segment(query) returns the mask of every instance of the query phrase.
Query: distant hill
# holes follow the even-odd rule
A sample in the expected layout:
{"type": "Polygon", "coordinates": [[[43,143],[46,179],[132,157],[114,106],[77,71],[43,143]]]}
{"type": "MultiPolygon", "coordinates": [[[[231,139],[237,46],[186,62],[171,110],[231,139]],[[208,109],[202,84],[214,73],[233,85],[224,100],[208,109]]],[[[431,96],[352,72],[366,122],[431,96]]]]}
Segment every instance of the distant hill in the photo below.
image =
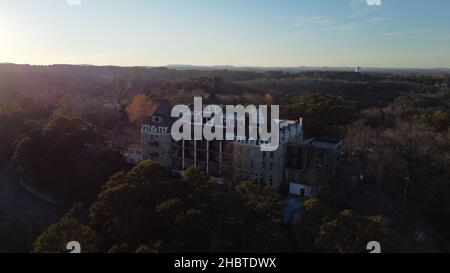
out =
{"type": "MultiPolygon", "coordinates": [[[[279,71],[289,73],[296,73],[312,71],[320,71],[355,72],[356,67],[310,67],[306,66],[292,67],[263,67],[241,66],[226,65],[208,66],[182,65],[178,65],[170,65],[164,66],[170,69],[183,70],[222,70],[241,71],[258,72],[279,71]]],[[[360,72],[383,73],[450,73],[450,68],[392,68],[362,67],[360,72]]]]}
{"type": "MultiPolygon", "coordinates": [[[[156,71],[158,70],[167,69],[181,71],[221,71],[226,70],[230,71],[255,72],[260,73],[274,71],[289,73],[296,73],[313,71],[334,72],[355,72],[356,67],[310,67],[306,66],[292,67],[264,67],[242,66],[225,65],[205,66],[178,64],[173,64],[165,66],[140,66],[132,67],[110,66],[80,65],[76,65],[58,64],[45,66],[41,65],[23,65],[7,63],[0,63],[0,72],[41,72],[61,74],[65,74],[69,73],[83,75],[87,74],[90,76],[95,75],[98,77],[106,79],[112,77],[111,72],[121,73],[121,72],[139,69],[156,71]]],[[[360,72],[381,73],[427,73],[425,74],[441,73],[450,74],[450,68],[404,68],[362,67],[360,72]]]]}

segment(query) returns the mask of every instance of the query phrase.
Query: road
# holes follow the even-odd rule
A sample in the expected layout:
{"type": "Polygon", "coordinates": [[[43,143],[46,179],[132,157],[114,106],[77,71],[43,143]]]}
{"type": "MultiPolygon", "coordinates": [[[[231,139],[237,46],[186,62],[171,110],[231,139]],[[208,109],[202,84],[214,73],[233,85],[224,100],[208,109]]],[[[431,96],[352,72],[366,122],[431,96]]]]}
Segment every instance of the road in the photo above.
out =
{"type": "MultiPolygon", "coordinates": [[[[20,228],[16,233],[20,233],[24,230],[36,230],[39,232],[46,227],[59,221],[64,213],[64,210],[53,204],[40,199],[20,186],[15,175],[13,168],[11,166],[7,166],[0,169],[0,210],[9,217],[12,217],[22,219],[21,223],[26,226],[20,228]]],[[[25,249],[31,251],[31,247],[35,238],[29,238],[25,249]]],[[[23,251],[24,249],[23,245],[22,245],[16,249],[9,246],[7,250],[16,251],[23,251]]],[[[26,238],[30,237],[29,234],[11,234],[15,237],[21,237],[26,238]]],[[[2,250],[1,245],[0,247],[0,253],[2,250]]]]}

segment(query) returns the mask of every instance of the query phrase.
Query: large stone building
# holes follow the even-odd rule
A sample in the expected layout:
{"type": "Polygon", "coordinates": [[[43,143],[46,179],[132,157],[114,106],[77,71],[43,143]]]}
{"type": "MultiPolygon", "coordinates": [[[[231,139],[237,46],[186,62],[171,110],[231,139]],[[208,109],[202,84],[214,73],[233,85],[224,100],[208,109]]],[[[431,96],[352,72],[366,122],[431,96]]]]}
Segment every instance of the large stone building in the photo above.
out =
{"type": "MultiPolygon", "coordinates": [[[[336,173],[341,151],[342,140],[317,138],[303,141],[302,121],[279,120],[280,140],[278,149],[273,152],[261,152],[261,142],[247,138],[236,138],[232,141],[190,141],[186,140],[174,141],[171,135],[171,128],[174,120],[171,116],[172,106],[166,101],[162,101],[152,116],[147,119],[142,126],[142,135],[143,159],[157,161],[176,172],[180,173],[193,166],[216,178],[219,182],[228,183],[250,180],[262,185],[269,185],[277,191],[284,183],[290,185],[294,194],[310,197],[314,195],[313,185],[317,180],[313,173],[332,175],[336,173]]],[[[219,105],[216,100],[211,98],[205,103],[219,105]]],[[[236,116],[225,116],[233,122],[236,116]]],[[[194,121],[197,117],[191,117],[194,121]]]]}
{"type": "MultiPolygon", "coordinates": [[[[197,167],[222,182],[229,182],[247,180],[251,180],[259,184],[269,185],[275,189],[279,189],[283,182],[287,146],[288,142],[302,142],[302,128],[299,122],[295,121],[282,120],[279,122],[280,138],[279,148],[273,152],[261,152],[261,145],[259,141],[246,138],[235,139],[234,141],[189,141],[185,140],[174,141],[171,136],[171,127],[174,121],[171,117],[171,105],[166,101],[162,101],[156,111],[144,123],[142,127],[142,136],[143,156],[144,160],[155,160],[177,172],[181,172],[192,166],[197,167]]],[[[213,104],[211,97],[206,103],[213,104]]]]}

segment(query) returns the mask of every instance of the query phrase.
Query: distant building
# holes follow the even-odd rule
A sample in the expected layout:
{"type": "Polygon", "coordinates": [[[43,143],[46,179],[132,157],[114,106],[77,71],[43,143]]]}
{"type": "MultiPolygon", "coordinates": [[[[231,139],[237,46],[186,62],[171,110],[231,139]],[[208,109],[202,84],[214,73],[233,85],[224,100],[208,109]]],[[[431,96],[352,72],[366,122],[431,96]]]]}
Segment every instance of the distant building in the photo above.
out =
{"type": "Polygon", "coordinates": [[[121,108],[121,107],[120,103],[116,100],[109,100],[104,98],[102,102],[102,106],[107,109],[110,110],[120,110],[121,108]]]}
{"type": "Polygon", "coordinates": [[[444,82],[442,83],[438,82],[433,85],[437,88],[447,89],[448,88],[448,84],[444,82]]]}
{"type": "Polygon", "coordinates": [[[361,73],[362,71],[362,67],[359,67],[359,66],[355,68],[355,72],[357,73],[361,73]]]}

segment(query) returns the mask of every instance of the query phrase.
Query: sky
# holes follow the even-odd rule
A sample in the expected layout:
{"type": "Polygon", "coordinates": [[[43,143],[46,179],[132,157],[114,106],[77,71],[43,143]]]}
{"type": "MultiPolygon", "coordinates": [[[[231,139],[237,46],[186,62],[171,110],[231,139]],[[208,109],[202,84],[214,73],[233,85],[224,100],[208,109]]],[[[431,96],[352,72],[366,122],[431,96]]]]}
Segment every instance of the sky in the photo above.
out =
{"type": "Polygon", "coordinates": [[[413,67],[450,67],[450,1],[446,0],[0,0],[0,62],[39,64],[80,64],[138,66],[159,66],[173,64],[256,66],[277,67],[312,66],[413,67]]]}

